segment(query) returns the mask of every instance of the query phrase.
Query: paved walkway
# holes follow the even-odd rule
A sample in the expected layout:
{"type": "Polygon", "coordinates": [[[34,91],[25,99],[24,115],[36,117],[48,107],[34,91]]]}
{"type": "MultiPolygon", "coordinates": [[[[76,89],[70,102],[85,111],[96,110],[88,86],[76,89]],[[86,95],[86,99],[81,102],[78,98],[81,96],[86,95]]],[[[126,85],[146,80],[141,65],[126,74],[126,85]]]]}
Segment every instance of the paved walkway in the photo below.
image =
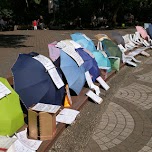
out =
{"type": "Polygon", "coordinates": [[[108,152],[152,152],[152,125],[151,121],[152,115],[151,116],[152,108],[152,67],[151,69],[152,63],[152,56],[141,63],[138,67],[133,69],[124,75],[122,80],[120,79],[123,82],[119,82],[120,86],[114,93],[114,95],[111,99],[110,103],[108,104],[107,108],[99,120],[99,122],[96,127],[90,139],[87,147],[85,152],[103,152],[101,151],[108,152]]]}
{"type": "MultiPolygon", "coordinates": [[[[67,128],[58,139],[49,152],[152,152],[152,67],[152,57],[147,58],[142,56],[136,57],[143,62],[136,68],[126,66],[111,79],[108,82],[111,88],[106,92],[102,90],[102,97],[105,101],[100,105],[99,105],[89,101],[80,112],[80,115],[72,126],[67,127],[67,128]]],[[[25,53],[35,51],[44,55],[48,56],[48,51],[47,44],[56,40],[61,40],[66,38],[70,38],[70,34],[76,31],[12,31],[10,32],[0,32],[0,74],[5,77],[9,75],[10,69],[17,57],[19,53],[25,53]]],[[[102,33],[110,35],[111,31],[79,31],[84,33],[94,40],[94,34],[102,33]]],[[[119,32],[123,34],[135,32],[134,29],[130,29],[121,31],[119,32]]],[[[152,55],[151,50],[147,51],[152,55]]]]}

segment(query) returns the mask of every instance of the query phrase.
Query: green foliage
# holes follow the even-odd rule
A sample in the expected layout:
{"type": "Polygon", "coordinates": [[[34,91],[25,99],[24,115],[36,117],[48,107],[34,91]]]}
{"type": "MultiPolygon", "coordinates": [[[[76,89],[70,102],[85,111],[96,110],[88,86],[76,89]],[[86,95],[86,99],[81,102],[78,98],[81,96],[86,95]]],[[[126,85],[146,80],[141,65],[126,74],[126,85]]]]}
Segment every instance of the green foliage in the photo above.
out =
{"type": "Polygon", "coordinates": [[[3,9],[1,10],[0,11],[0,16],[2,16],[8,18],[12,18],[13,12],[12,10],[7,9],[3,9]]]}
{"type": "Polygon", "coordinates": [[[148,20],[152,17],[151,8],[152,10],[152,0],[55,0],[58,4],[59,5],[58,9],[54,9],[52,13],[53,14],[49,14],[48,9],[48,0],[1,0],[0,11],[0,15],[3,16],[10,17],[14,15],[16,20],[21,21],[25,23],[29,22],[30,24],[33,19],[37,19],[41,14],[45,18],[45,22],[47,19],[50,20],[60,20],[60,22],[65,21],[72,21],[78,16],[82,17],[82,22],[85,21],[85,22],[89,21],[90,23],[91,16],[94,12],[97,16],[98,14],[99,9],[101,9],[102,13],[102,15],[106,17],[110,23],[111,22],[114,21],[116,25],[116,22],[123,23],[124,19],[124,15],[128,13],[132,13],[139,21],[148,20]]]}
{"type": "Polygon", "coordinates": [[[33,1],[37,4],[40,4],[41,2],[41,0],[35,0],[33,1]]]}

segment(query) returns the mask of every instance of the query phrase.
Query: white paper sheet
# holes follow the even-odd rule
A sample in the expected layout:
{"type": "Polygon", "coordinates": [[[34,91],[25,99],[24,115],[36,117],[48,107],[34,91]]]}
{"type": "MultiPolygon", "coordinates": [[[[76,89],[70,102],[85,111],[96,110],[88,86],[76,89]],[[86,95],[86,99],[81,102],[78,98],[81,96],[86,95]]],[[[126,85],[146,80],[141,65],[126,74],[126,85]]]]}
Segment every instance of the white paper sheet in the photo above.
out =
{"type": "Polygon", "coordinates": [[[21,143],[28,148],[32,150],[37,150],[41,144],[43,142],[39,140],[28,139],[27,136],[27,130],[23,130],[25,131],[22,131],[16,134],[17,137],[20,142],[21,143]]]}
{"type": "Polygon", "coordinates": [[[48,104],[41,103],[37,103],[32,109],[36,111],[42,111],[50,113],[55,113],[59,110],[61,106],[48,104]]]}
{"type": "Polygon", "coordinates": [[[85,94],[89,97],[95,102],[99,104],[101,104],[103,100],[102,98],[96,95],[93,91],[90,90],[85,94]]]}
{"type": "Polygon", "coordinates": [[[70,43],[73,44],[74,48],[76,49],[81,48],[81,45],[76,42],[72,40],[70,40],[70,43]]]}
{"type": "Polygon", "coordinates": [[[107,67],[99,66],[99,69],[109,70],[110,68],[111,67],[107,67]]]}
{"type": "Polygon", "coordinates": [[[16,138],[12,138],[4,136],[0,136],[0,148],[8,149],[16,140],[16,138]]]}
{"type": "Polygon", "coordinates": [[[1,81],[0,84],[0,99],[1,99],[11,93],[11,89],[10,91],[1,81]]]}
{"type": "Polygon", "coordinates": [[[32,150],[25,146],[18,140],[17,139],[13,145],[11,145],[11,147],[6,151],[9,152],[37,152],[34,150],[32,150]]]}
{"type": "Polygon", "coordinates": [[[110,88],[108,84],[103,80],[101,76],[100,76],[96,79],[100,84],[106,91],[110,88]]]}
{"type": "Polygon", "coordinates": [[[68,116],[73,116],[73,117],[77,116],[80,112],[76,110],[72,109],[65,108],[61,111],[60,111],[59,115],[60,114],[68,116]]]}
{"type": "Polygon", "coordinates": [[[149,47],[142,47],[138,48],[131,52],[126,55],[135,56],[141,53],[141,52],[147,50],[145,49],[149,49],[149,47]]]}
{"type": "Polygon", "coordinates": [[[56,119],[57,122],[68,124],[72,124],[75,120],[77,116],[80,112],[76,110],[64,108],[57,116],[56,119]]]}
{"type": "Polygon", "coordinates": [[[56,69],[54,65],[50,59],[42,55],[37,55],[39,56],[32,57],[42,63],[44,67],[45,67],[53,81],[57,88],[59,89],[64,86],[64,84],[56,69]]]}
{"type": "Polygon", "coordinates": [[[74,59],[78,65],[79,66],[81,66],[84,62],[81,56],[75,51],[74,47],[67,45],[66,47],[62,48],[62,50],[74,59]]]}
{"type": "Polygon", "coordinates": [[[89,71],[85,72],[85,75],[87,83],[90,89],[94,89],[97,95],[101,94],[100,93],[100,91],[99,87],[94,84],[92,80],[89,72],[87,72],[89,71]]]}

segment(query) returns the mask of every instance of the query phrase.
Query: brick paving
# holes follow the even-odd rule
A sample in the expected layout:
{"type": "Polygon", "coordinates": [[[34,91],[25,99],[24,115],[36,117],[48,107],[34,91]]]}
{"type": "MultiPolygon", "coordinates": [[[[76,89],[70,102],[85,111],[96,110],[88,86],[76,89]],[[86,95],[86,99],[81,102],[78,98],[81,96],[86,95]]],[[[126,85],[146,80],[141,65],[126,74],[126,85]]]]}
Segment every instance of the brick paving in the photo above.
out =
{"type": "MultiPolygon", "coordinates": [[[[62,134],[50,150],[50,152],[152,152],[152,67],[152,57],[147,58],[139,55],[139,59],[142,61],[137,68],[130,67],[126,67],[116,74],[108,83],[111,88],[106,93],[102,92],[104,101],[100,106],[91,102],[88,102],[81,111],[80,116],[77,120],[73,125],[68,127],[62,134]]],[[[48,56],[48,51],[47,44],[52,42],[56,40],[57,41],[64,39],[69,39],[71,34],[77,31],[72,30],[68,30],[64,31],[60,30],[55,30],[35,31],[26,30],[22,31],[16,31],[0,32],[0,72],[1,76],[6,77],[10,75],[10,69],[15,61],[19,53],[27,53],[33,51],[40,53],[44,55],[48,56]]],[[[105,34],[110,35],[111,31],[89,30],[78,31],[83,32],[97,43],[93,36],[96,34],[101,33],[105,34]]],[[[134,32],[134,29],[128,29],[124,30],[119,31],[121,34],[134,32]]],[[[147,51],[152,55],[151,50],[147,51]]]]}
{"type": "Polygon", "coordinates": [[[150,67],[152,64],[151,57],[147,58],[143,58],[142,62],[137,68],[133,68],[130,73],[126,74],[127,79],[122,83],[118,90],[114,92],[114,97],[112,97],[112,102],[110,102],[107,109],[102,115],[101,119],[97,125],[84,152],[94,152],[95,146],[98,152],[152,152],[152,125],[151,121],[152,101],[152,86],[151,82],[152,76],[152,68],[150,67]],[[115,131],[118,125],[122,124],[120,128],[116,131],[115,131]],[[91,145],[93,142],[94,146],[91,145]],[[112,122],[111,124],[110,119],[112,122]]]}

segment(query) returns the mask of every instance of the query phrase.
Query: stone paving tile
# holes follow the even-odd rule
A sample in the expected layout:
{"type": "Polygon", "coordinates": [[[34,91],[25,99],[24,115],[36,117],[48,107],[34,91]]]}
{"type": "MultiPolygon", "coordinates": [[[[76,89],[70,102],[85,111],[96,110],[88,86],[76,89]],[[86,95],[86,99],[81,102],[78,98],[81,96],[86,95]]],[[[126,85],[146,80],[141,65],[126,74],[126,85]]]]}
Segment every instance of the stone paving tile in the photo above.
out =
{"type": "Polygon", "coordinates": [[[147,73],[140,75],[135,76],[138,77],[138,80],[150,83],[152,83],[152,71],[147,73]]]}
{"type": "Polygon", "coordinates": [[[141,67],[137,67],[134,71],[133,69],[133,73],[136,73],[142,71],[144,69],[141,67]]]}
{"type": "Polygon", "coordinates": [[[146,64],[152,64],[152,57],[150,57],[143,63],[146,64]]]}
{"type": "Polygon", "coordinates": [[[149,109],[152,108],[152,88],[148,87],[149,86],[138,84],[139,83],[134,83],[126,87],[122,88],[119,90],[118,91],[115,95],[115,97],[126,100],[129,102],[130,102],[141,108],[143,110],[149,109]]]}
{"type": "MultiPolygon", "coordinates": [[[[110,103],[106,111],[103,115],[103,118],[107,117],[108,115],[109,124],[113,119],[113,123],[110,124],[110,125],[106,123],[107,124],[105,128],[104,129],[101,125],[103,124],[104,123],[99,123],[98,130],[98,132],[95,131],[93,136],[91,137],[95,140],[102,150],[105,150],[114,147],[119,144],[124,140],[130,135],[134,128],[134,121],[132,117],[124,108],[120,106],[115,103],[110,103]],[[129,122],[132,124],[132,128],[126,128],[126,127],[129,122]],[[100,138],[100,141],[104,142],[104,144],[99,142],[99,138],[100,138]],[[99,133],[99,130],[101,130],[101,132],[102,134],[99,133]],[[97,140],[96,136],[99,137],[98,140],[97,140]],[[106,145],[106,149],[105,147],[106,145]]],[[[108,119],[102,119],[101,118],[101,122],[103,122],[108,119]]]]}

